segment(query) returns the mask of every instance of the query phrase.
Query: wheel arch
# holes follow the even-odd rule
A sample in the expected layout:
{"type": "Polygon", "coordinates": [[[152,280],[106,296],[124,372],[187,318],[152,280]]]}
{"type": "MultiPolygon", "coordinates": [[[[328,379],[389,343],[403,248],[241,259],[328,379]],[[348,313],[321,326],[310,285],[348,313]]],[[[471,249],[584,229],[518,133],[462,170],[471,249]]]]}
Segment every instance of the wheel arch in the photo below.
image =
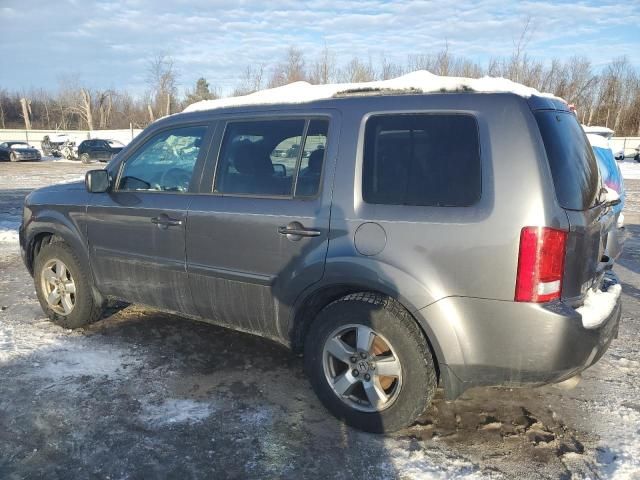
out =
{"type": "MultiPolygon", "coordinates": [[[[343,283],[331,285],[325,285],[304,293],[294,310],[292,326],[290,333],[290,345],[294,352],[300,353],[304,351],[305,338],[312,324],[320,311],[326,306],[343,297],[354,293],[365,292],[377,294],[388,298],[399,304],[417,324],[426,339],[433,357],[439,380],[441,376],[441,366],[446,364],[446,358],[442,350],[439,339],[429,324],[422,317],[412,305],[406,303],[406,299],[400,298],[387,288],[380,285],[371,285],[360,283],[343,283]]],[[[444,377],[445,382],[448,377],[444,377]]]]}

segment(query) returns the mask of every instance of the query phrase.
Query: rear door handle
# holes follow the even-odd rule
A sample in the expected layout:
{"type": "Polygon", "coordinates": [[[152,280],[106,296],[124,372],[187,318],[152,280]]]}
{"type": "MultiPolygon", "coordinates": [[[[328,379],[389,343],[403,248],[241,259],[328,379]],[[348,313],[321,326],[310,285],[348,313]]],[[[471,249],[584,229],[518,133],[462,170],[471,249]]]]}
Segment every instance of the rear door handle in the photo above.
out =
{"type": "Polygon", "coordinates": [[[181,226],[183,222],[179,219],[172,218],[165,214],[162,214],[157,217],[152,217],[151,222],[159,226],[158,227],[166,229],[170,226],[181,226]]]}
{"type": "Polygon", "coordinates": [[[278,233],[286,236],[290,240],[296,241],[301,239],[303,237],[317,237],[321,235],[321,231],[314,229],[310,229],[306,228],[299,222],[290,222],[287,226],[278,226],[278,233]]]}

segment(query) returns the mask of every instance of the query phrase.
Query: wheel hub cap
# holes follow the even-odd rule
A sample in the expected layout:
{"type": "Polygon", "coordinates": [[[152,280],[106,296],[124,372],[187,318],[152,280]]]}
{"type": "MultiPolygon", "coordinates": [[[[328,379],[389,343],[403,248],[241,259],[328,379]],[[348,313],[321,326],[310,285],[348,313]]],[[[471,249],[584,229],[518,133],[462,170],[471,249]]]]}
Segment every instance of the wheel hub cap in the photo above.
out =
{"type": "Polygon", "coordinates": [[[400,361],[388,340],[367,326],[354,324],[338,328],[328,337],[323,349],[323,364],[326,380],[338,398],[351,407],[360,411],[373,412],[384,410],[393,404],[397,398],[402,384],[402,370],[400,361]]]}
{"type": "Polygon", "coordinates": [[[40,277],[42,292],[49,307],[55,312],[62,315],[68,315],[74,310],[76,299],[76,287],[74,279],[67,267],[60,259],[51,259],[46,263],[42,269],[40,277]]]}

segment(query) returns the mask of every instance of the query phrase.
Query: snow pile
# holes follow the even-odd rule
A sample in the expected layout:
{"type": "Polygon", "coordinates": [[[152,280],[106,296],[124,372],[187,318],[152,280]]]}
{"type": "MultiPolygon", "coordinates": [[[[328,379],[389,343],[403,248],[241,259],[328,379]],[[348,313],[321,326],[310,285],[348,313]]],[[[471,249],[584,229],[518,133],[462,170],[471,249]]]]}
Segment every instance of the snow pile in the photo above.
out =
{"type": "Polygon", "coordinates": [[[590,289],[587,293],[583,306],[578,308],[577,312],[581,314],[584,328],[591,329],[598,328],[609,316],[615,307],[622,289],[620,284],[614,284],[605,291],[598,290],[594,291],[590,289]]]}
{"type": "Polygon", "coordinates": [[[203,421],[212,414],[214,410],[213,405],[209,402],[205,403],[187,399],[173,399],[169,398],[158,404],[143,404],[143,411],[140,417],[146,423],[154,427],[182,423],[194,424],[203,421]]]}
{"type": "Polygon", "coordinates": [[[326,99],[349,93],[389,92],[422,93],[472,91],[483,93],[512,93],[527,98],[534,95],[552,98],[557,98],[550,94],[540,92],[533,88],[527,87],[504,78],[484,77],[477,79],[458,77],[437,76],[423,69],[393,79],[358,83],[346,83],[319,85],[313,85],[307,82],[301,81],[278,87],[259,91],[245,96],[231,97],[197,102],[188,106],[184,111],[190,112],[237,106],[276,104],[295,104],[311,102],[317,100],[326,99]]]}
{"type": "Polygon", "coordinates": [[[18,243],[19,238],[18,231],[20,224],[19,222],[12,221],[0,220],[0,243],[18,243]]]}

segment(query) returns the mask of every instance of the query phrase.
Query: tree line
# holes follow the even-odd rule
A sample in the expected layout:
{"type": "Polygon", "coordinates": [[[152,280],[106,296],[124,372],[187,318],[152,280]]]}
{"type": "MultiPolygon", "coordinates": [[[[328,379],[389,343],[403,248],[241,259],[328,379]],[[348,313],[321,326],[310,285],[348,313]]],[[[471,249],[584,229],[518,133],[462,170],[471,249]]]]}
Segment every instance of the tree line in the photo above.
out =
{"type": "MultiPolygon", "coordinates": [[[[476,78],[484,76],[504,77],[545,92],[550,92],[575,105],[579,120],[586,125],[608,126],[620,136],[640,136],[640,71],[625,57],[616,58],[601,69],[596,69],[588,58],[577,56],[564,60],[541,61],[529,57],[519,41],[510,57],[492,59],[484,64],[451,53],[447,46],[438,52],[408,55],[403,63],[393,62],[384,57],[355,57],[344,63],[338,63],[335,54],[326,46],[316,58],[309,59],[300,48],[291,47],[284,51],[280,61],[274,64],[263,63],[248,65],[240,75],[231,95],[244,95],[264,88],[275,87],[302,80],[315,84],[342,82],[361,82],[393,78],[412,71],[423,69],[435,74],[476,78]]],[[[147,92],[135,97],[125,89],[96,90],[81,84],[73,76],[61,79],[59,88],[54,92],[42,89],[18,92],[0,88],[0,128],[57,129],[109,129],[134,127],[141,128],[160,117],[181,111],[186,106],[197,101],[218,98],[219,92],[202,77],[181,96],[178,91],[179,73],[173,57],[158,55],[149,60],[147,71],[147,92]]]]}

